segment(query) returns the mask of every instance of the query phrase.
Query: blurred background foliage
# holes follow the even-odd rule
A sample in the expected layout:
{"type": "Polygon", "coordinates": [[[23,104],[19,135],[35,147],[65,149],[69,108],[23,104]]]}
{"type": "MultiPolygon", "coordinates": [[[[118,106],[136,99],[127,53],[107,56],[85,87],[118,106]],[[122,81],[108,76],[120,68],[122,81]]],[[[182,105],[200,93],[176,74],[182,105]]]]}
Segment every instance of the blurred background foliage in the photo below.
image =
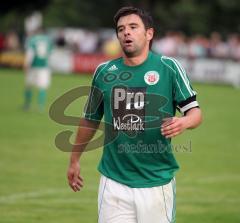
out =
{"type": "Polygon", "coordinates": [[[236,32],[240,32],[240,4],[239,0],[173,0],[139,0],[141,1],[134,0],[130,1],[124,0],[104,0],[100,1],[94,0],[37,0],[33,1],[27,0],[23,1],[9,0],[0,5],[0,32],[4,32],[9,31],[9,28],[19,33],[23,33],[23,28],[24,18],[29,15],[35,10],[40,11],[43,15],[45,28],[52,27],[63,27],[67,26],[74,27],[86,27],[90,28],[107,27],[113,27],[113,15],[121,6],[132,5],[147,9],[153,15],[157,32],[161,34],[168,30],[182,31],[188,35],[201,34],[207,35],[213,31],[217,31],[224,36],[230,33],[236,32]]]}

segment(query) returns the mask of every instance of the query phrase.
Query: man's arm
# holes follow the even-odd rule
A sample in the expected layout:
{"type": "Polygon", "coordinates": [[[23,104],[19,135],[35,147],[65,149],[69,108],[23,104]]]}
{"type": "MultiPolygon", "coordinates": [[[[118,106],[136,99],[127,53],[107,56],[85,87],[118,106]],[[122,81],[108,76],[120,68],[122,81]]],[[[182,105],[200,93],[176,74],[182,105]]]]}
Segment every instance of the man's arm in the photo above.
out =
{"type": "Polygon", "coordinates": [[[27,72],[31,66],[32,60],[33,62],[34,54],[33,50],[29,48],[29,49],[26,50],[24,64],[24,71],[27,72]]]}
{"type": "Polygon", "coordinates": [[[91,121],[84,118],[80,120],[80,124],[77,133],[75,141],[75,144],[71,153],[70,160],[69,168],[68,169],[67,174],[69,185],[75,192],[79,191],[83,186],[83,179],[80,175],[80,167],[79,160],[85,148],[89,142],[93,137],[99,125],[99,122],[95,121],[91,121]]]}
{"type": "Polygon", "coordinates": [[[180,134],[186,129],[191,129],[195,128],[201,124],[202,120],[202,116],[200,108],[195,107],[186,112],[185,116],[179,117],[174,117],[167,121],[162,124],[161,128],[161,132],[166,138],[170,138],[176,136],[180,134]]]}

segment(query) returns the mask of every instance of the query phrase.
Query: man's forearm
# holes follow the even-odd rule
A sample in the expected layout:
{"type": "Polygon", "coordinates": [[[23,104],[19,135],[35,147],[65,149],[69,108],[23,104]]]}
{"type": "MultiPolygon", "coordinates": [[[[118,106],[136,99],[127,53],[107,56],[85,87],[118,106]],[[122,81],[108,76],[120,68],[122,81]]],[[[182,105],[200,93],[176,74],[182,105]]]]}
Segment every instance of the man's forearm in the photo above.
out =
{"type": "Polygon", "coordinates": [[[183,118],[185,119],[185,123],[186,129],[191,129],[195,128],[200,125],[202,121],[202,117],[201,110],[198,108],[194,108],[190,110],[189,110],[185,116],[183,118]]]}
{"type": "Polygon", "coordinates": [[[34,54],[32,50],[28,49],[25,54],[24,67],[25,70],[29,69],[33,60],[34,56],[34,54]]]}
{"type": "Polygon", "coordinates": [[[83,119],[80,120],[80,124],[78,129],[75,141],[71,155],[70,161],[71,163],[78,162],[81,155],[87,145],[93,137],[94,136],[99,125],[99,122],[87,120],[83,118],[83,119]]]}

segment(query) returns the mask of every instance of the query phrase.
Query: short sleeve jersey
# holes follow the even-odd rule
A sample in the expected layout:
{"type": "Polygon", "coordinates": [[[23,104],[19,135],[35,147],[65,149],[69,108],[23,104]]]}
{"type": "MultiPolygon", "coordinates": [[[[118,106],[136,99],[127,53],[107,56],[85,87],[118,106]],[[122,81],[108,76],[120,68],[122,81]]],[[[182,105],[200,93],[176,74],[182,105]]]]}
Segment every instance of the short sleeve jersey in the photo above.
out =
{"type": "Polygon", "coordinates": [[[37,35],[29,38],[26,43],[26,48],[32,52],[33,58],[31,65],[31,67],[36,68],[45,68],[49,66],[48,62],[52,49],[52,42],[48,36],[41,34],[42,35],[37,35]]]}
{"type": "Polygon", "coordinates": [[[190,109],[198,106],[196,99],[196,93],[192,88],[185,71],[179,62],[173,58],[162,56],[149,51],[147,59],[142,64],[135,66],[128,66],[124,64],[123,58],[119,58],[99,65],[94,74],[91,91],[85,107],[85,119],[100,121],[104,115],[105,129],[105,140],[102,157],[98,169],[102,174],[116,181],[133,188],[140,188],[158,186],[166,184],[174,177],[174,173],[179,167],[174,157],[173,151],[171,143],[171,139],[166,139],[161,133],[161,125],[165,119],[174,117],[177,109],[184,113],[190,109]]]}

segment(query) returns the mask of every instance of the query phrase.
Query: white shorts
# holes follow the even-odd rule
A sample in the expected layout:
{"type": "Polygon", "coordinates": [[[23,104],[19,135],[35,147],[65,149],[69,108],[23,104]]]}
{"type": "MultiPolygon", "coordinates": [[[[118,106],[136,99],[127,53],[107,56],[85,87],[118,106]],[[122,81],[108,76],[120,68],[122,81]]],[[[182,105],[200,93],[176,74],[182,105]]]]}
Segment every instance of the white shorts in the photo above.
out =
{"type": "Polygon", "coordinates": [[[26,75],[26,85],[30,87],[35,87],[43,89],[45,89],[49,87],[51,79],[51,73],[49,69],[47,68],[30,68],[26,75]]]}
{"type": "Polygon", "coordinates": [[[131,188],[125,185],[121,184],[106,177],[102,175],[100,181],[98,197],[98,223],[171,223],[175,222],[175,207],[176,187],[175,178],[173,178],[171,182],[163,186],[160,186],[148,188],[131,188]]]}

